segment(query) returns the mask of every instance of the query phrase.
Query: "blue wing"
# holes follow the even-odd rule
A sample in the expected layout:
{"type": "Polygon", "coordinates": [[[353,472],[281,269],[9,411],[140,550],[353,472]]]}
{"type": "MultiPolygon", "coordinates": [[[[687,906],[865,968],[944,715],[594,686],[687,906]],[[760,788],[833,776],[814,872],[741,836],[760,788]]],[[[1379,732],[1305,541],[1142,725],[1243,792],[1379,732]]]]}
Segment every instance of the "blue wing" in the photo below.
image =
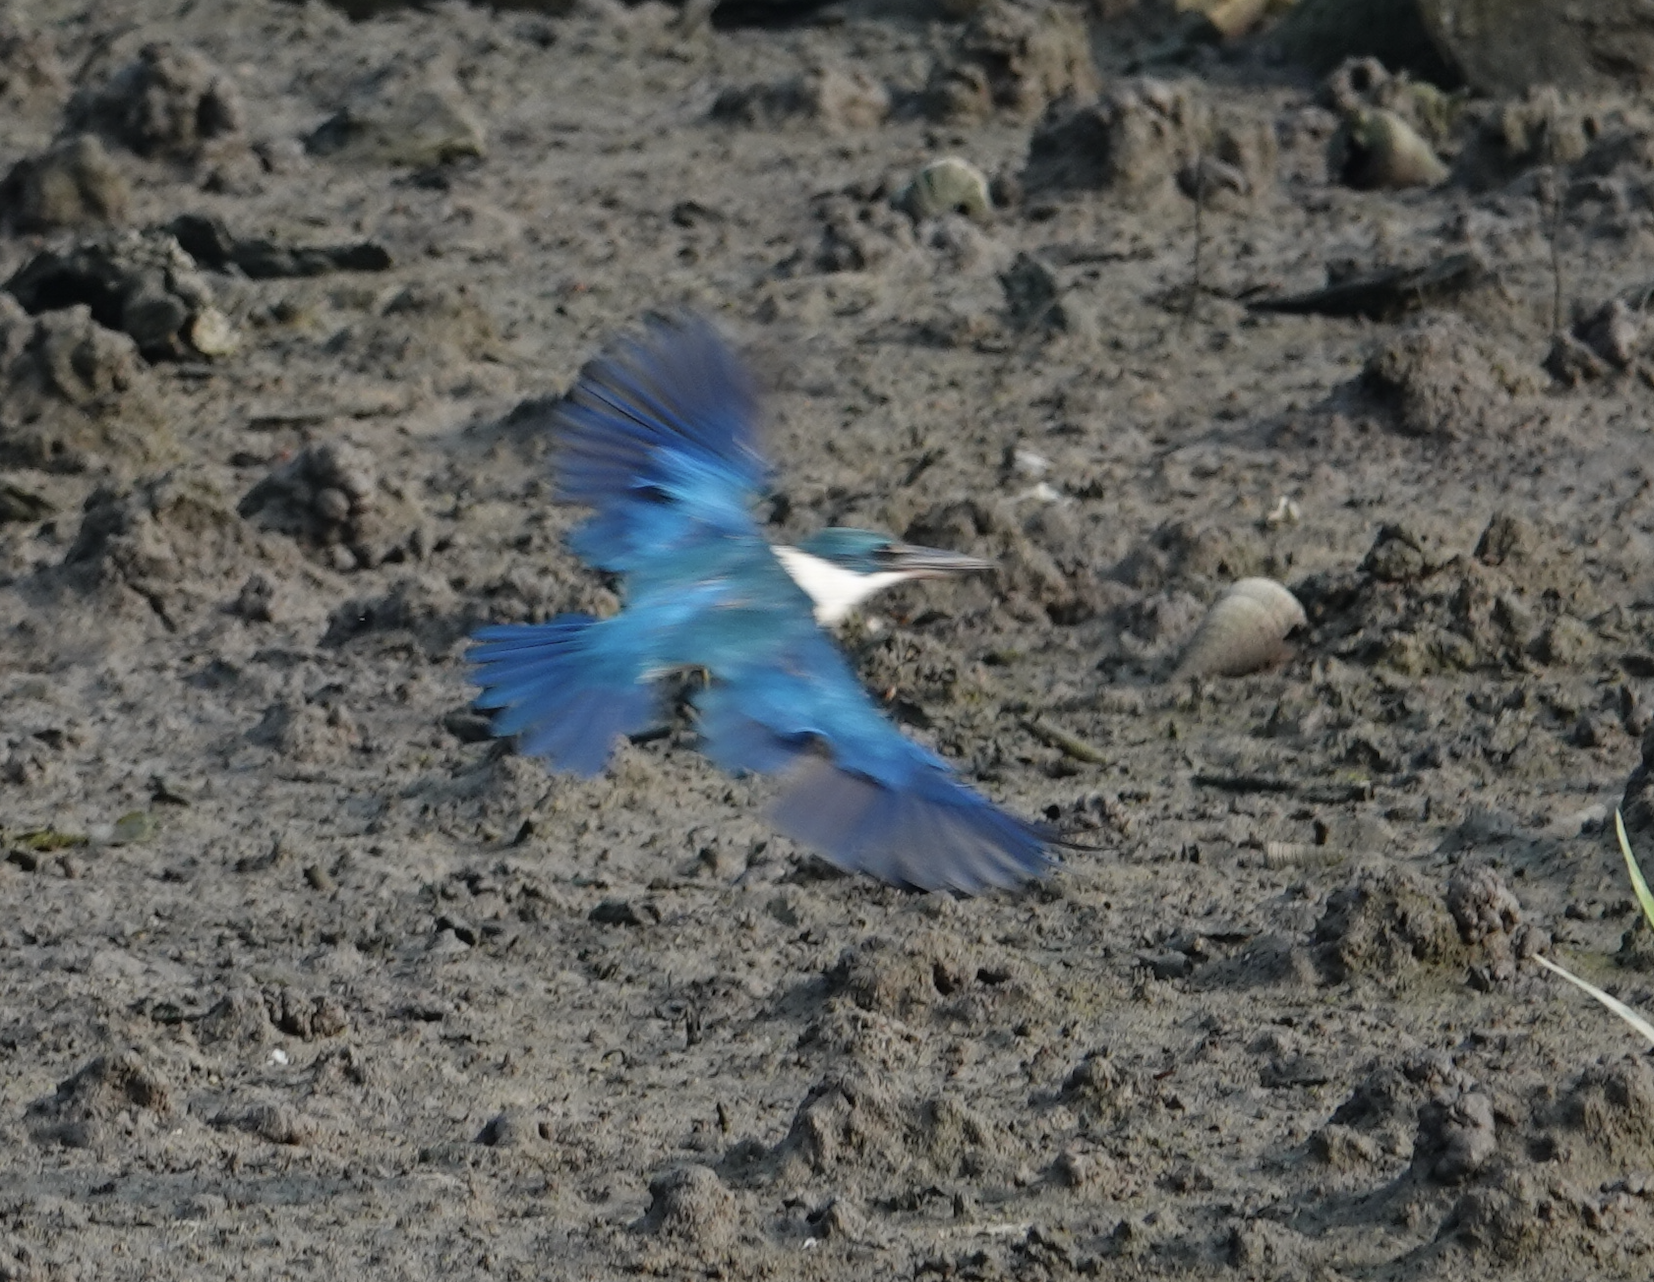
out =
{"type": "Polygon", "coordinates": [[[475,681],[484,688],[474,706],[497,711],[491,729],[496,736],[521,735],[519,749],[523,755],[543,757],[559,768],[589,777],[602,770],[620,736],[639,732],[656,721],[660,710],[653,682],[641,678],[642,663],[625,646],[614,644],[611,626],[583,615],[565,614],[539,625],[501,625],[477,630],[465,659],[476,668],[475,681]]]}
{"type": "Polygon", "coordinates": [[[947,889],[970,894],[1042,874],[1053,865],[1046,832],[1003,811],[960,783],[947,762],[902,735],[875,709],[831,641],[813,627],[799,635],[776,662],[721,673],[696,699],[705,751],[727,770],[786,774],[784,790],[770,817],[783,832],[817,850],[842,869],[867,873],[896,885],[925,890],[947,889]]]}
{"type": "Polygon", "coordinates": [[[587,562],[621,574],[644,568],[661,556],[707,535],[757,535],[749,510],[769,471],[754,443],[757,414],[756,394],[742,366],[709,323],[695,316],[651,319],[641,336],[623,338],[587,365],[575,386],[554,412],[553,429],[559,449],[560,499],[595,508],[595,515],[575,533],[574,547],[587,562]]]}

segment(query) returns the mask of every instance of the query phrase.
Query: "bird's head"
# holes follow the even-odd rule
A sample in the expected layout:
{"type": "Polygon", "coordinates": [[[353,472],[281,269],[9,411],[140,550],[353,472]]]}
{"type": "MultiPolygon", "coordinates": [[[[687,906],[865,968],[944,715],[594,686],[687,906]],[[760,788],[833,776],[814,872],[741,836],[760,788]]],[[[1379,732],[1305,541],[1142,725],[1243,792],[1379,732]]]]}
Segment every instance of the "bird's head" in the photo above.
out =
{"type": "Polygon", "coordinates": [[[776,546],[775,553],[788,573],[814,601],[817,621],[827,626],[838,622],[856,605],[886,587],[906,580],[993,569],[992,562],[952,552],[907,544],[883,533],[835,527],[820,531],[795,547],[776,546]]]}

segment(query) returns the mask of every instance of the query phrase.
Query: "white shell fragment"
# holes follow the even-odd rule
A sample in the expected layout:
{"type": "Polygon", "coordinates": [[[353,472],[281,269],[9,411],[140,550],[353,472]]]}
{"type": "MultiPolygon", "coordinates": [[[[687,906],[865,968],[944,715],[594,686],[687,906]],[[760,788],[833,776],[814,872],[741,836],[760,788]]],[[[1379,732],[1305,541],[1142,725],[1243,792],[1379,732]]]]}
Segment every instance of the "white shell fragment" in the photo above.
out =
{"type": "Polygon", "coordinates": [[[1262,670],[1283,661],[1291,651],[1285,638],[1295,629],[1307,626],[1307,617],[1301,604],[1285,586],[1269,578],[1242,579],[1228,587],[1211,607],[1186,648],[1173,675],[1174,679],[1197,676],[1237,677],[1262,670]]]}
{"type": "Polygon", "coordinates": [[[992,206],[988,180],[982,172],[968,161],[955,157],[945,157],[926,164],[896,197],[894,203],[918,222],[952,212],[980,221],[989,217],[992,206]]]}

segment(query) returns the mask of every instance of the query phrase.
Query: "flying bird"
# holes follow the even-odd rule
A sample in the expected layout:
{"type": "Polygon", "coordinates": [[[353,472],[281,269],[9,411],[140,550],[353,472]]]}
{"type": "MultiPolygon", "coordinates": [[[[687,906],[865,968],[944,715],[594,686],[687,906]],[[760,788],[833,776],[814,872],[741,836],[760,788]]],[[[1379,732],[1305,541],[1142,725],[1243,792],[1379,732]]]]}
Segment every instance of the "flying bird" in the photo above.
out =
{"type": "Polygon", "coordinates": [[[1053,865],[1053,835],[1000,809],[961,783],[947,761],[904,736],[875,708],[827,631],[862,600],[897,581],[990,569],[991,563],[861,530],[828,528],[794,546],[771,545],[751,512],[770,471],[755,443],[759,418],[756,394],[742,366],[709,323],[693,316],[650,319],[641,334],[622,338],[586,366],[576,385],[553,411],[551,429],[559,460],[559,499],[594,510],[570,540],[587,563],[621,578],[624,609],[608,619],[565,613],[542,624],[492,626],[478,630],[468,653],[495,736],[517,736],[521,753],[546,759],[552,768],[590,777],[602,770],[618,740],[659,724],[667,677],[690,669],[705,674],[692,698],[702,750],[729,772],[780,775],[783,789],[770,817],[780,830],[846,871],[866,873],[900,887],[970,894],[1039,876],[1053,865]]]}

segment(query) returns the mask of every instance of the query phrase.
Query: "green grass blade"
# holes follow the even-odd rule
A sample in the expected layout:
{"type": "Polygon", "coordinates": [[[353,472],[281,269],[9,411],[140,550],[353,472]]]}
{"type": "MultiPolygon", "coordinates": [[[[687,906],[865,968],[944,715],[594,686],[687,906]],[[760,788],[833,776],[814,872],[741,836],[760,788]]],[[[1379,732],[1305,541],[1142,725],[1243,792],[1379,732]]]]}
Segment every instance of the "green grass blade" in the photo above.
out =
{"type": "Polygon", "coordinates": [[[1635,893],[1649,926],[1654,929],[1654,897],[1633,855],[1620,811],[1616,809],[1616,827],[1619,843],[1626,862],[1635,893]]]}
{"type": "Polygon", "coordinates": [[[1535,956],[1534,960],[1587,993],[1626,1022],[1654,1045],[1654,1026],[1629,1007],[1601,989],[1578,977],[1560,965],[1542,956],[1535,956]]]}

